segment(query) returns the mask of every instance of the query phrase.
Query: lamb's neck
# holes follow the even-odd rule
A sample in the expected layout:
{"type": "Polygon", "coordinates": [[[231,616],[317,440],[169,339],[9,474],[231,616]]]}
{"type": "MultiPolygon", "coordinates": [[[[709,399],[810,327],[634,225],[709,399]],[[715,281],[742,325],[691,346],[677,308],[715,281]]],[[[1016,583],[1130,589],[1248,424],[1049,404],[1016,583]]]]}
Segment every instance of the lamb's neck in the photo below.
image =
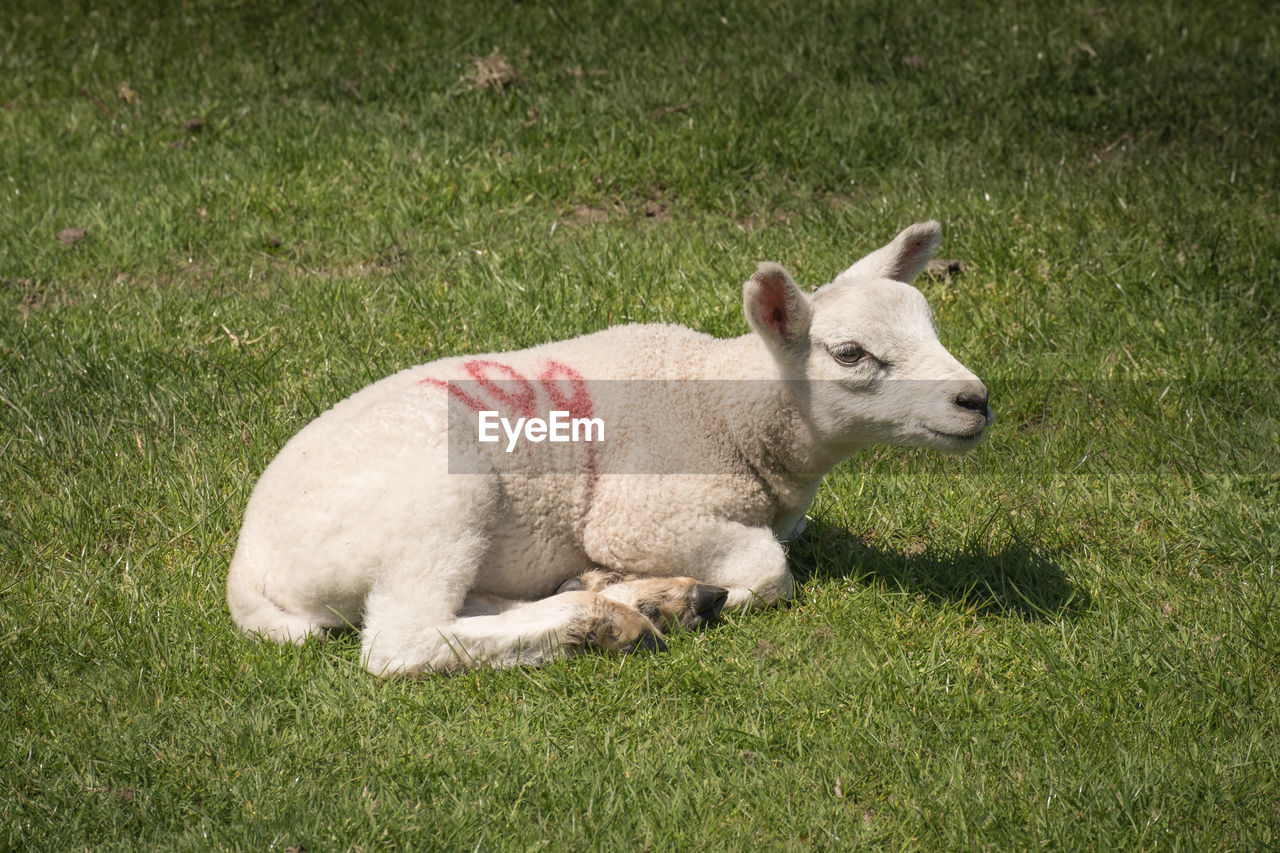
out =
{"type": "Polygon", "coordinates": [[[730,408],[725,413],[724,427],[744,460],[780,500],[792,503],[792,495],[806,495],[806,505],[824,474],[849,455],[851,448],[835,451],[824,446],[814,428],[809,409],[809,386],[802,375],[786,376],[759,336],[752,334],[739,338],[717,341],[716,353],[718,378],[736,381],[740,386],[730,396],[730,408]]]}

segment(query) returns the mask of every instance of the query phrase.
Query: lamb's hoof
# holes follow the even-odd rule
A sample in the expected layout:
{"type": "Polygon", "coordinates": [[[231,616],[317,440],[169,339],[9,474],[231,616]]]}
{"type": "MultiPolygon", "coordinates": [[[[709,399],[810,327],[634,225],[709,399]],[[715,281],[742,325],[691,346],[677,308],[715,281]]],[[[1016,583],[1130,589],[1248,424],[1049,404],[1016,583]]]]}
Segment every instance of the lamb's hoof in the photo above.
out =
{"type": "Polygon", "coordinates": [[[557,589],[556,594],[560,594],[568,592],[587,590],[587,586],[581,578],[575,576],[564,581],[557,589]]]}
{"type": "Polygon", "coordinates": [[[690,605],[693,612],[693,619],[694,625],[689,627],[704,627],[713,623],[718,617],[726,602],[729,591],[725,588],[708,584],[699,583],[695,586],[690,598],[690,605]]]}
{"type": "Polygon", "coordinates": [[[640,651],[666,651],[666,646],[661,633],[649,619],[635,608],[589,591],[569,591],[564,595],[582,602],[581,621],[576,623],[569,632],[568,646],[571,654],[587,649],[624,654],[640,651]]]}
{"type": "Polygon", "coordinates": [[[558,589],[559,594],[572,593],[580,588],[579,584],[609,600],[636,610],[661,631],[677,629],[692,630],[703,628],[711,624],[717,619],[726,603],[729,591],[722,587],[701,582],[689,577],[628,578],[619,580],[616,573],[597,570],[565,581],[558,589]]]}
{"type": "MultiPolygon", "coordinates": [[[[714,622],[723,608],[729,591],[719,586],[702,583],[689,578],[663,578],[637,581],[623,585],[632,596],[631,603],[661,629],[695,630],[705,628],[714,622]]],[[[613,589],[605,591],[607,596],[613,589]]]]}
{"type": "Polygon", "coordinates": [[[655,632],[649,632],[642,635],[634,641],[620,646],[618,650],[620,654],[627,655],[637,652],[667,652],[667,645],[661,636],[655,632]]]}

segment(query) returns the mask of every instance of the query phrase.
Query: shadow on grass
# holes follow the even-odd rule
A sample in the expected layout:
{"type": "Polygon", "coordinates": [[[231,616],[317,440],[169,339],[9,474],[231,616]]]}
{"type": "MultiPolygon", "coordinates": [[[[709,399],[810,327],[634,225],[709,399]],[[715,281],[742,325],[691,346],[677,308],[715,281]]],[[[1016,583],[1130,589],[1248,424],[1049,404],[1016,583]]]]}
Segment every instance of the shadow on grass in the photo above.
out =
{"type": "Polygon", "coordinates": [[[1074,585],[1052,557],[1020,541],[1007,542],[995,547],[980,541],[965,542],[952,549],[929,548],[919,553],[898,552],[869,544],[844,529],[814,519],[799,540],[788,545],[788,559],[797,581],[846,579],[865,585],[922,595],[930,600],[955,604],[979,614],[1005,616],[1040,621],[1078,618],[1090,609],[1091,599],[1088,592],[1074,585]]]}

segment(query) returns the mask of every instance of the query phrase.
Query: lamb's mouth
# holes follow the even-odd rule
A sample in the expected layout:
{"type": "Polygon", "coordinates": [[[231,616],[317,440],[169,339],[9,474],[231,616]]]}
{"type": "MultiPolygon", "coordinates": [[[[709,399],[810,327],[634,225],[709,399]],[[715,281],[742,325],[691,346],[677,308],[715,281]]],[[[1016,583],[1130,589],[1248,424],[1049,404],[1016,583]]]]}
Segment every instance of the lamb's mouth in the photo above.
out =
{"type": "Polygon", "coordinates": [[[951,440],[965,442],[976,440],[982,436],[989,425],[985,423],[975,429],[964,433],[953,433],[935,429],[931,427],[926,427],[932,434],[951,440]]]}

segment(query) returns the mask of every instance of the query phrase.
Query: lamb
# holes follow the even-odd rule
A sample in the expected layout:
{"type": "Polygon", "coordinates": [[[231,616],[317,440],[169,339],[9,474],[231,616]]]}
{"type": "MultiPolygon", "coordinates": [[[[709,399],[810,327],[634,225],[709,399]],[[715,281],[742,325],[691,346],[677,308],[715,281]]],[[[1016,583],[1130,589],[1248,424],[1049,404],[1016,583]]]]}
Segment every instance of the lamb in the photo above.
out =
{"type": "Polygon", "coordinates": [[[742,288],[750,334],[722,340],[675,325],[627,325],[515,352],[445,359],[405,370],[368,386],[321,415],[290,440],[264,472],[249,501],[226,585],[231,614],[244,631],[285,644],[355,627],[362,631],[362,663],[377,676],[412,676],[476,666],[534,665],[586,650],[663,649],[665,632],[708,625],[725,609],[769,605],[794,595],[782,543],[803,529],[805,514],[826,471],[864,447],[878,443],[962,452],[979,444],[992,420],[986,386],[940,344],[925,297],[911,285],[941,243],[940,225],[932,221],[913,225],[812,293],[804,294],[782,266],[763,262],[742,288]],[[519,444],[478,440],[495,413],[529,418],[539,413],[600,423],[604,438],[553,447],[526,428],[519,444]]]}

